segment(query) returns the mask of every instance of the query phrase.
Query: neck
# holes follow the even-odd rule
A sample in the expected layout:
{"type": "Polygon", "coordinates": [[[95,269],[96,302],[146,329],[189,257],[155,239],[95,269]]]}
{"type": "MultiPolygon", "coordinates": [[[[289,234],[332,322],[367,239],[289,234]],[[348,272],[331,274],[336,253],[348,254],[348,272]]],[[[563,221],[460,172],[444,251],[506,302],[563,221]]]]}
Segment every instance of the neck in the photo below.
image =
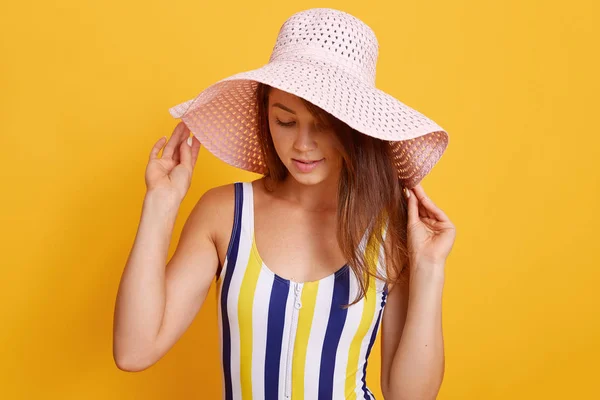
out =
{"type": "Polygon", "coordinates": [[[306,185],[299,182],[290,174],[279,184],[277,190],[282,198],[297,204],[303,209],[311,211],[333,211],[337,210],[338,202],[337,194],[338,188],[338,177],[333,177],[317,184],[311,185],[306,185]]]}

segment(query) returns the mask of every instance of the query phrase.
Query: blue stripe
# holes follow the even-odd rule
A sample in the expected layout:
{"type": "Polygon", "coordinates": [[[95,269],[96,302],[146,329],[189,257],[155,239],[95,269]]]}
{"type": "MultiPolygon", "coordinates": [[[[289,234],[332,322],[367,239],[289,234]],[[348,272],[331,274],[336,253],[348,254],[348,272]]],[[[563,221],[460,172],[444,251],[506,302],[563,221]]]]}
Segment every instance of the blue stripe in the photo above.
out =
{"type": "Polygon", "coordinates": [[[363,366],[362,383],[362,387],[365,399],[370,400],[371,398],[375,399],[374,395],[371,392],[366,386],[366,371],[369,357],[371,350],[376,338],[380,320],[386,301],[387,293],[387,286],[382,293],[381,302],[381,307],[379,311],[376,323],[371,335],[370,342],[366,354],[365,358],[365,362],[363,366]]]}
{"type": "Polygon", "coordinates": [[[319,392],[318,396],[319,400],[331,399],[333,395],[333,383],[334,371],[336,360],[336,354],[341,335],[345,322],[347,314],[347,309],[341,306],[349,303],[349,269],[344,269],[342,274],[336,274],[334,284],[332,302],[321,354],[321,359],[319,381],[319,392]]]}
{"type": "Polygon", "coordinates": [[[265,395],[265,399],[269,399],[278,400],[278,390],[281,353],[284,324],[285,322],[285,311],[289,289],[289,282],[278,279],[274,275],[269,304],[265,361],[265,374],[264,379],[265,395]]]}
{"type": "Polygon", "coordinates": [[[241,228],[241,224],[243,197],[242,185],[239,181],[234,184],[235,193],[234,224],[227,254],[227,266],[223,283],[221,297],[221,312],[223,335],[223,350],[222,359],[225,384],[225,400],[232,400],[231,352],[231,343],[230,328],[227,305],[228,294],[233,273],[238,255],[241,228]]]}

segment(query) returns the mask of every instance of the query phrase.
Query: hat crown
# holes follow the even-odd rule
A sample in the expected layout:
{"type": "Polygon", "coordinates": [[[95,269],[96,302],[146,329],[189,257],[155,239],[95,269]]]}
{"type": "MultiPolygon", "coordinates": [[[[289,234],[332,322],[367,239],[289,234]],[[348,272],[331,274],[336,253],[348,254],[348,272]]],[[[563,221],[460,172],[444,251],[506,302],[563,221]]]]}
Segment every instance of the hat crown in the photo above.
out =
{"type": "Polygon", "coordinates": [[[345,12],[329,8],[313,8],[296,13],[289,17],[280,28],[269,62],[288,61],[294,61],[315,64],[321,64],[326,67],[340,68],[366,85],[374,86],[379,45],[375,34],[371,28],[359,19],[345,12]]]}

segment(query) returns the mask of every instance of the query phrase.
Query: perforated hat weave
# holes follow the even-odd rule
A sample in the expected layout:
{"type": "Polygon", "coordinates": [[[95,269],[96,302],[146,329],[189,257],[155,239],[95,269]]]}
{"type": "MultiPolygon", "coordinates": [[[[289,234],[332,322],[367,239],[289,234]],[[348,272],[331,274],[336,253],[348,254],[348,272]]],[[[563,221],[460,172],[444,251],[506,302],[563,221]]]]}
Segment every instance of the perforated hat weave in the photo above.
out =
{"type": "Polygon", "coordinates": [[[282,25],[268,63],[262,67],[230,76],[211,85],[194,98],[169,109],[171,115],[182,120],[203,145],[213,154],[230,165],[261,174],[268,173],[258,138],[258,124],[255,90],[260,82],[301,97],[328,112],[363,134],[392,142],[394,161],[402,185],[410,189],[418,184],[440,159],[448,144],[448,133],[432,120],[374,86],[379,46],[373,30],[359,19],[345,12],[328,8],[313,8],[293,14],[282,25]]]}

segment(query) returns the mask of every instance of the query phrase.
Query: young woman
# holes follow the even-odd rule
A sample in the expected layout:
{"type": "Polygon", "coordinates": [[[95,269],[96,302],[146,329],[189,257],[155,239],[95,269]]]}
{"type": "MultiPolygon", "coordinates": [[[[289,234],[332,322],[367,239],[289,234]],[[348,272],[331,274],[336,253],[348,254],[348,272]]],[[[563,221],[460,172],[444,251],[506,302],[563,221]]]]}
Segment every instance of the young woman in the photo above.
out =
{"type": "Polygon", "coordinates": [[[447,133],[429,119],[364,82],[374,82],[374,34],[361,20],[333,9],[311,9],[293,15],[282,27],[269,65],[219,82],[172,113],[183,118],[166,144],[163,137],[152,148],[146,172],[147,191],[137,235],[123,274],[117,297],[114,328],[114,358],[120,370],[140,371],[156,363],[184,333],[203,304],[211,283],[217,281],[224,399],[294,399],[375,398],[366,384],[367,362],[381,324],[381,389],[386,399],[435,399],[444,373],[441,303],[445,262],[455,239],[455,228],[446,215],[426,195],[418,181],[430,171],[447,145],[447,133]],[[228,163],[265,175],[252,182],[240,182],[211,189],[200,198],[184,225],[175,254],[166,262],[175,217],[188,190],[201,143],[228,163]],[[341,45],[320,46],[321,37],[342,37],[341,45]],[[420,121],[396,126],[393,118],[420,121]],[[340,105],[355,109],[355,113],[340,113],[340,105]],[[346,31],[350,47],[341,55],[346,31]],[[356,68],[363,68],[365,76],[356,75],[356,68]],[[354,63],[354,70],[344,63],[354,63]]]}

